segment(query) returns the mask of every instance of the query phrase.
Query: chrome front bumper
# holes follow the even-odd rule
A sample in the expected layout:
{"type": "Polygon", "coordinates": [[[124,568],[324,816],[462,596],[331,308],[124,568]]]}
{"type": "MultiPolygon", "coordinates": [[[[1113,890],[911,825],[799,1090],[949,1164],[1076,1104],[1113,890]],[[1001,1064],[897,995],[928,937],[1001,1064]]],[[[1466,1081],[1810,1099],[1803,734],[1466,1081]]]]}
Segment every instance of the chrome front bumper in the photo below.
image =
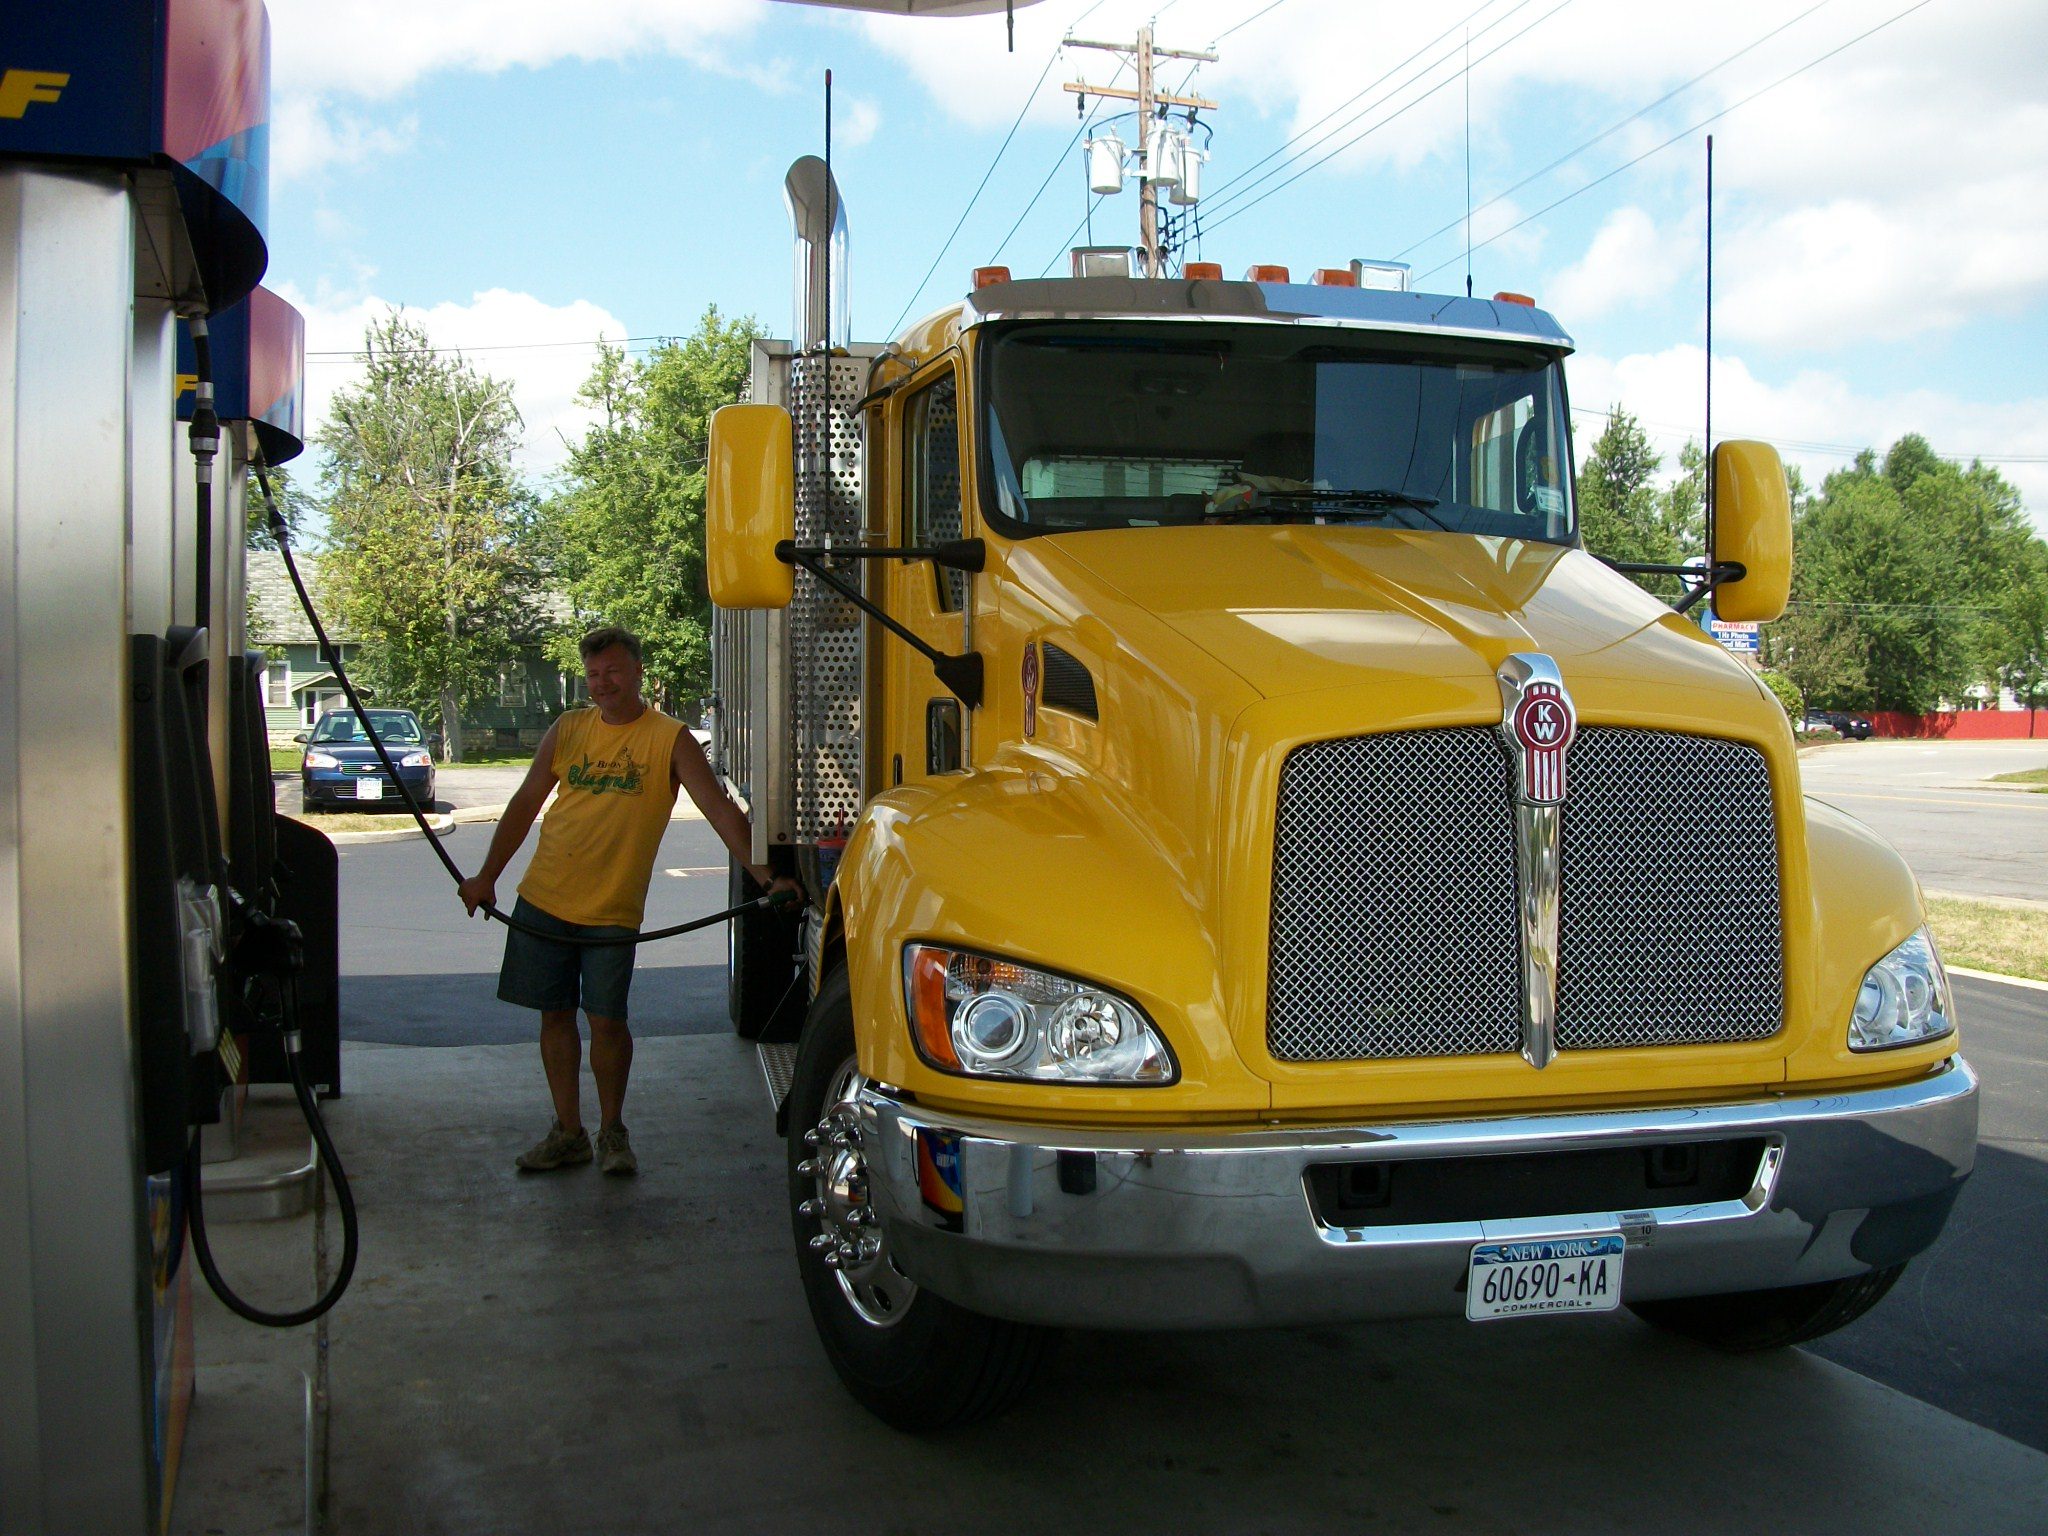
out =
{"type": "Polygon", "coordinates": [[[1469,1253],[1474,1243],[1592,1232],[1622,1232],[1627,1240],[1622,1293],[1627,1301],[1767,1288],[1830,1280],[1901,1262],[1932,1243],[1974,1161],[1978,1111],[1976,1076],[1959,1055],[1911,1084],[1826,1095],[1682,1108],[1229,1133],[1076,1130],[934,1115],[870,1085],[859,1098],[872,1202],[903,1272],[935,1293],[978,1312],[1029,1322],[1104,1328],[1228,1327],[1463,1313],[1469,1253]],[[1325,1225],[1308,1196],[1307,1171],[1314,1165],[1641,1146],[1755,1137],[1764,1144],[1753,1186],[1739,1198],[1567,1215],[1366,1226],[1325,1225]]]}

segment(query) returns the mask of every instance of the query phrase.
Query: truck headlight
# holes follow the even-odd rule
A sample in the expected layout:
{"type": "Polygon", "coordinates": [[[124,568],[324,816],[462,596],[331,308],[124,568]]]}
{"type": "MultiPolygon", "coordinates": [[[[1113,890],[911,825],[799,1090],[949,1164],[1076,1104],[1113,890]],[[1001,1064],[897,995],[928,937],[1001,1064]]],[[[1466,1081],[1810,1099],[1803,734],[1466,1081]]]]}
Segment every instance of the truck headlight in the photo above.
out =
{"type": "Polygon", "coordinates": [[[340,767],[340,761],[332,754],[316,751],[310,751],[305,755],[304,764],[307,768],[320,769],[331,769],[340,767]]]}
{"type": "Polygon", "coordinates": [[[1064,975],[976,953],[934,945],[912,944],[904,952],[904,980],[907,1008],[919,1054],[931,1065],[948,1072],[1009,1080],[1083,1084],[1162,1085],[1177,1080],[1177,1068],[1163,1039],[1135,1003],[1116,993],[1064,975]]]}
{"type": "Polygon", "coordinates": [[[1929,931],[1923,927],[1869,969],[1857,996],[1849,1026],[1848,1047],[1855,1052],[1868,1052],[1923,1042],[1949,1034],[1955,1028],[1953,1002],[1947,978],[1929,931]]]}

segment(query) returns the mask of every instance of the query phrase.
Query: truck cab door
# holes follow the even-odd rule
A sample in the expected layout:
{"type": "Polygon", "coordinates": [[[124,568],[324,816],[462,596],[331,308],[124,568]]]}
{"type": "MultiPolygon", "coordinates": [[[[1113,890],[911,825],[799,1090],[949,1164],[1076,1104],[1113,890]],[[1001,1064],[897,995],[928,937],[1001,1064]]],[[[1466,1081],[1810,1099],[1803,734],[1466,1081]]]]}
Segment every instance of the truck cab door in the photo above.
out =
{"type": "MultiPolygon", "coordinates": [[[[927,547],[968,536],[965,487],[968,483],[957,365],[950,354],[900,391],[888,414],[894,473],[889,477],[890,537],[901,546],[927,547]]],[[[933,672],[929,662],[906,645],[885,639],[882,787],[963,771],[969,765],[967,710],[933,672]]],[[[970,574],[946,570],[927,560],[887,561],[883,602],[887,611],[928,643],[951,654],[966,649],[970,574]]]]}

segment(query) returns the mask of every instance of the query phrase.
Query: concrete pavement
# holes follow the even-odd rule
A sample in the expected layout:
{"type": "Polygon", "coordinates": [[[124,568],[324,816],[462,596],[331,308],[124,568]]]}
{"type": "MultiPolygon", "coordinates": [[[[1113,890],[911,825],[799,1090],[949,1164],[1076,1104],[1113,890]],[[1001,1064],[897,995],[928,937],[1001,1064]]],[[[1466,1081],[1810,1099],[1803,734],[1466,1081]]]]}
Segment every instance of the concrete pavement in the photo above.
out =
{"type": "Polygon", "coordinates": [[[1981,787],[1995,774],[2048,766],[2048,742],[1959,742],[1871,741],[1834,744],[1801,755],[1800,768],[1807,793],[1862,820],[1899,849],[1926,888],[1955,894],[2048,900],[2048,797],[1981,787]]]}
{"type": "MultiPolygon", "coordinates": [[[[1455,1321],[1259,1333],[1074,1336],[1035,1398],[994,1423],[923,1440],[888,1431],[842,1393],[815,1341],[795,1272],[778,1177],[782,1157],[750,1050],[728,1037],[674,1037],[643,1042],[628,1111],[645,1169],[638,1181],[608,1181],[590,1169],[522,1180],[509,1156],[536,1134],[531,1047],[348,1048],[349,1093],[330,1107],[363,1207],[364,1251],[355,1287],[333,1318],[330,1471],[335,1529],[343,1533],[782,1532],[974,1533],[1551,1532],[2034,1533],[2048,1527],[2048,1457],[1803,1351],[1732,1358],[1654,1332],[1625,1315],[1470,1325],[1455,1321]]],[[[174,1530],[184,1536],[294,1529],[303,1517],[303,1378],[315,1355],[308,1329],[281,1336],[247,1328],[202,1296],[198,1310],[203,1370],[174,1530]]],[[[229,1271],[276,1302],[308,1287],[305,1221],[295,1227],[223,1228],[229,1271]]]]}

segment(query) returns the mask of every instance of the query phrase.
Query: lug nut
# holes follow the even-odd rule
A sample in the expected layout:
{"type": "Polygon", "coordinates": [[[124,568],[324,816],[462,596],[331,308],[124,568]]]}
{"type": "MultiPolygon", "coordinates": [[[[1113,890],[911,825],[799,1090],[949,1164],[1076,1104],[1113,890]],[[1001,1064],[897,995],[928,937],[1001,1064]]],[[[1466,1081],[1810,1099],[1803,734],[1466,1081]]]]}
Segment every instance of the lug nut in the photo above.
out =
{"type": "Polygon", "coordinates": [[[816,1148],[820,1141],[820,1133],[817,1127],[804,1131],[802,1139],[806,1147],[816,1148]]]}
{"type": "Polygon", "coordinates": [[[865,1226],[870,1225],[876,1220],[871,1210],[862,1207],[850,1210],[845,1217],[847,1224],[854,1226],[865,1226]]]}
{"type": "Polygon", "coordinates": [[[836,1249],[823,1254],[823,1262],[826,1268],[833,1270],[838,1270],[844,1267],[844,1260],[840,1251],[836,1249]]]}
{"type": "Polygon", "coordinates": [[[803,1159],[796,1167],[796,1173],[802,1177],[815,1177],[821,1170],[817,1159],[803,1159]]]}
{"type": "Polygon", "coordinates": [[[798,1208],[798,1214],[807,1217],[821,1216],[826,1208],[822,1199],[813,1197],[802,1201],[798,1208]]]}
{"type": "Polygon", "coordinates": [[[808,1246],[815,1251],[822,1251],[833,1248],[838,1240],[833,1234],[826,1232],[820,1232],[809,1239],[808,1246]]]}

